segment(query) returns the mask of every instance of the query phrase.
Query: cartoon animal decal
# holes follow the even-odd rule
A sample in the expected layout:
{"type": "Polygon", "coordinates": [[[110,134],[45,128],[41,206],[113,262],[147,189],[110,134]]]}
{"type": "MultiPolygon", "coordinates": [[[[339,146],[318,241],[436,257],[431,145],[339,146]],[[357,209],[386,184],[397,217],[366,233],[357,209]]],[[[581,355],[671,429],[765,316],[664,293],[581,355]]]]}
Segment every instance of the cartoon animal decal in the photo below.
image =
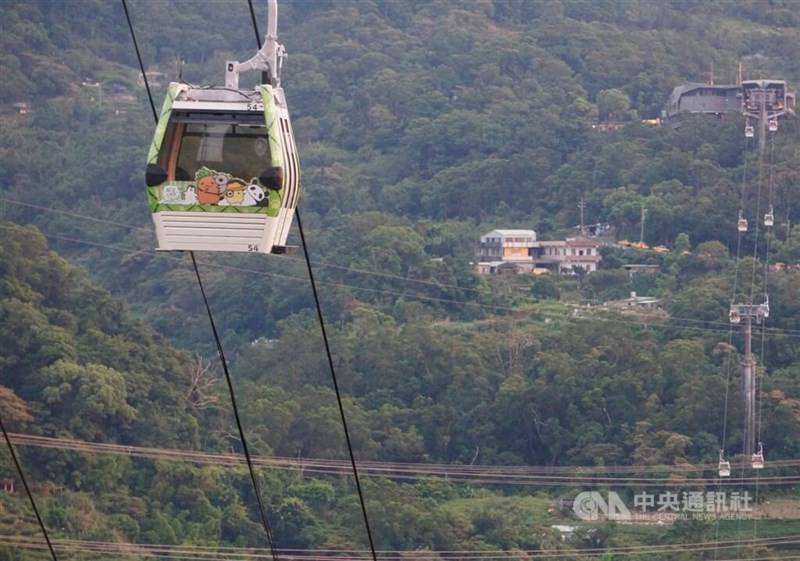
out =
{"type": "Polygon", "coordinates": [[[253,177],[249,182],[226,173],[218,172],[207,167],[201,167],[195,174],[196,186],[191,185],[186,188],[183,194],[183,200],[178,199],[170,202],[176,202],[190,205],[194,204],[228,206],[253,207],[269,207],[269,192],[260,185],[257,177],[253,177]]]}
{"type": "Polygon", "coordinates": [[[197,198],[196,189],[194,185],[189,185],[186,189],[183,194],[183,204],[192,205],[197,204],[198,200],[197,198]]]}
{"type": "Polygon", "coordinates": [[[244,206],[260,206],[264,207],[269,205],[269,198],[262,187],[256,183],[256,178],[253,178],[246,189],[245,194],[244,206]]]}
{"type": "Polygon", "coordinates": [[[217,185],[220,195],[222,195],[225,193],[227,185],[231,180],[232,178],[230,174],[222,173],[215,173],[214,180],[217,185]]]}
{"type": "Polygon", "coordinates": [[[167,184],[163,186],[161,196],[159,202],[168,204],[181,203],[181,197],[180,188],[176,185],[167,184]]]}
{"type": "Polygon", "coordinates": [[[222,194],[225,192],[226,186],[231,177],[227,174],[221,174],[204,166],[195,173],[195,177],[197,192],[197,200],[200,204],[213,205],[219,204],[222,194]]]}
{"type": "Polygon", "coordinates": [[[235,178],[227,183],[224,195],[224,199],[219,202],[219,206],[244,206],[246,186],[244,182],[237,178],[235,178]]]}

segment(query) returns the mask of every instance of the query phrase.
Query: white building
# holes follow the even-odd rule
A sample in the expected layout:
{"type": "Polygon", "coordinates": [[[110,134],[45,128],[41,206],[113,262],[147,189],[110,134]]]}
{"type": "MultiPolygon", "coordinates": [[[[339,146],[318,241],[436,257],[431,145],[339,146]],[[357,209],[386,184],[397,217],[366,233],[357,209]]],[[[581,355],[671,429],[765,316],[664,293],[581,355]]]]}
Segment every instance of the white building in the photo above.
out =
{"type": "Polygon", "coordinates": [[[601,258],[599,251],[601,243],[594,239],[582,237],[570,238],[560,241],[538,241],[535,230],[513,229],[496,229],[481,237],[478,252],[477,270],[479,274],[495,274],[502,271],[525,272],[532,272],[536,269],[546,269],[562,273],[573,273],[578,266],[588,272],[595,271],[601,258]]]}

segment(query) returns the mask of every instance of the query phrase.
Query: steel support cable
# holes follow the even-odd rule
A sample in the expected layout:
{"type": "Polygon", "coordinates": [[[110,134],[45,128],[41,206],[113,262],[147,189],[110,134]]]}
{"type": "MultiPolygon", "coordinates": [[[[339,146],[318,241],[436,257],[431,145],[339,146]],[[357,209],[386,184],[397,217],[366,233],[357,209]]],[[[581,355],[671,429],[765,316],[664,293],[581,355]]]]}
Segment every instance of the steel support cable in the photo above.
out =
{"type": "MultiPolygon", "coordinates": [[[[755,391],[758,402],[756,418],[757,440],[761,451],[762,434],[761,429],[762,422],[763,402],[761,388],[764,383],[759,381],[757,369],[754,373],[755,377],[755,391]]],[[[772,213],[772,208],[774,172],[774,135],[770,135],[770,150],[768,164],[768,199],[770,206],[770,213],[772,213]]],[[[765,231],[766,242],[763,273],[763,290],[766,303],[768,301],[768,277],[770,254],[770,243],[771,239],[770,230],[765,231]]],[[[765,327],[767,319],[763,318],[761,326],[760,356],[764,371],[766,368],[766,336],[765,327]]],[[[758,503],[760,488],[760,470],[757,470],[756,477],[754,503],[758,503]]],[[[753,523],[753,540],[758,536],[758,519],[754,516],[753,523]]],[[[752,545],[752,557],[755,558],[756,552],[756,546],[752,545]]],[[[755,217],[760,221],[760,214],[755,217]]],[[[754,261],[754,271],[755,276],[755,258],[754,261]]],[[[765,229],[769,227],[765,223],[765,229]]]]}
{"type": "Polygon", "coordinates": [[[265,506],[262,499],[258,479],[248,446],[242,422],[240,416],[236,400],[235,392],[220,338],[218,333],[210,306],[193,252],[189,252],[208,317],[213,334],[228,389],[236,424],[254,492],[256,497],[260,518],[265,531],[273,559],[277,561],[278,557],[274,544],[272,530],[268,520],[265,506]]]}
{"type": "MultiPolygon", "coordinates": [[[[730,389],[730,383],[732,371],[733,353],[733,335],[734,329],[733,324],[729,323],[727,352],[725,360],[725,388],[723,412],[721,448],[725,450],[727,442],[727,429],[730,389]]],[[[735,305],[738,288],[742,241],[742,232],[738,230],[737,222],[737,238],[734,273],[734,280],[731,295],[731,306],[735,305]]],[[[739,213],[743,213],[747,183],[748,157],[748,139],[745,135],[743,153],[743,160],[742,183],[740,191],[739,213]]],[[[718,540],[720,521],[716,519],[715,526],[715,540],[718,540]]],[[[722,477],[719,478],[718,492],[722,490],[722,477]]],[[[714,549],[714,560],[716,561],[718,552],[714,549]]]]}
{"type": "MultiPolygon", "coordinates": [[[[768,289],[771,242],[772,237],[771,230],[772,226],[764,226],[771,229],[768,229],[765,234],[766,238],[766,245],[764,258],[763,279],[763,288],[765,296],[765,300],[768,301],[768,289]]],[[[770,212],[773,213],[774,183],[774,134],[770,140],[769,176],[768,179],[768,197],[770,212]]],[[[762,362],[766,369],[766,318],[761,325],[761,352],[762,362]]],[[[762,422],[763,400],[759,396],[759,401],[757,419],[758,422],[757,427],[758,441],[761,442],[762,430],[762,422]]],[[[757,376],[756,380],[757,386],[757,395],[761,396],[760,388],[763,383],[759,384],[757,376]]]]}
{"type": "MultiPolygon", "coordinates": [[[[349,455],[365,528],[373,561],[378,561],[365,501],[346,418],[341,394],[330,347],[318,292],[308,251],[307,242],[302,224],[299,207],[295,212],[308,273],[316,308],[317,316],[323,340],[329,368],[333,385],[349,455]]],[[[252,4],[252,0],[248,0],[248,4],[252,4]]]]}
{"type": "Polygon", "coordinates": [[[48,532],[41,516],[35,500],[29,486],[22,467],[4,424],[1,412],[0,415],[0,428],[12,459],[36,518],[41,532],[44,538],[53,561],[57,561],[57,557],[49,536],[48,532]]]}
{"type": "Polygon", "coordinates": [[[148,79],[135,35],[126,0],[121,0],[130,33],[140,69],[142,75],[153,117],[156,123],[158,122],[158,116],[154,102],[148,79]]]}
{"type": "MultiPolygon", "coordinates": [[[[378,561],[370,523],[359,475],[347,421],[327,333],[316,282],[308,250],[307,241],[301,219],[300,208],[295,208],[295,215],[309,279],[315,304],[317,317],[319,325],[340,415],[343,430],[349,455],[365,528],[373,561],[378,561]]],[[[260,33],[253,5],[252,0],[247,0],[253,28],[259,51],[262,46],[260,33]]],[[[276,69],[270,68],[271,73],[275,74],[276,69]]]]}
{"type": "MultiPolygon", "coordinates": [[[[341,270],[348,272],[392,279],[401,281],[426,285],[442,289],[451,289],[481,294],[485,294],[485,290],[423,279],[419,279],[372,270],[363,269],[315,260],[314,266],[341,270]]],[[[26,207],[88,221],[146,232],[154,234],[154,229],[90,216],[63,209],[59,209],[25,201],[21,201],[0,196],[0,202],[26,207]]],[[[290,261],[301,261],[303,257],[296,257],[284,254],[274,256],[275,258],[290,261]]],[[[713,323],[717,322],[705,322],[701,320],[691,320],[696,322],[713,323]]]]}
{"type": "MultiPolygon", "coordinates": [[[[756,198],[755,229],[755,233],[753,247],[753,259],[749,297],[748,301],[750,305],[754,304],[756,276],[758,253],[758,245],[760,229],[760,211],[764,172],[764,150],[760,147],[758,159],[757,194],[756,198]]],[[[747,425],[748,421],[746,417],[745,422],[745,429],[743,433],[743,450],[747,451],[747,436],[749,427],[747,425]]],[[[759,473],[757,470],[756,477],[756,495],[755,499],[757,502],[759,486],[759,473]]],[[[737,519],[737,533],[741,532],[742,526],[742,518],[737,519]]],[[[754,366],[752,374],[757,379],[757,370],[754,366]]],[[[755,534],[757,525],[755,517],[753,521],[755,534]]],[[[751,558],[755,559],[755,548],[753,548],[751,558]]],[[[743,481],[739,491],[744,491],[744,483],[743,481]]],[[[760,127],[760,134],[764,134],[764,128],[760,127]]],[[[744,467],[742,467],[742,479],[744,475],[744,467]]],[[[737,555],[740,554],[741,549],[737,549],[737,555]]]]}
{"type": "MultiPolygon", "coordinates": [[[[740,203],[739,208],[743,213],[745,196],[747,186],[748,158],[748,147],[749,143],[747,138],[745,136],[743,155],[742,185],[740,191],[740,203]]],[[[735,269],[734,282],[732,292],[731,304],[735,303],[736,294],[738,289],[739,273],[739,266],[741,254],[741,250],[742,232],[738,232],[738,223],[737,226],[737,248],[735,262],[735,269]]]]}
{"type": "MultiPolygon", "coordinates": [[[[728,329],[719,329],[708,327],[674,324],[667,324],[642,320],[630,320],[602,317],[594,315],[587,317],[569,317],[536,310],[528,310],[532,313],[543,318],[560,321],[576,321],[595,322],[639,326],[644,328],[661,329],[676,329],[688,331],[727,333],[728,329]]],[[[363,287],[349,284],[327,281],[317,281],[317,284],[379,294],[383,294],[423,301],[441,302],[456,305],[477,307],[482,309],[507,312],[521,312],[519,308],[487,304],[477,302],[456,300],[416,294],[401,293],[388,290],[363,287]]],[[[182,258],[168,255],[162,252],[115,246],[107,244],[42,232],[45,237],[68,242],[106,249],[129,254],[145,254],[161,258],[182,262],[182,258]]],[[[222,270],[227,270],[287,280],[305,280],[305,278],[234,266],[216,264],[206,262],[206,266],[222,270]]],[[[800,333],[795,333],[796,330],[789,330],[778,328],[772,328],[766,330],[792,338],[800,338],[800,333]]],[[[0,224],[0,228],[8,228],[12,227],[0,224]]]]}
{"type": "MultiPolygon", "coordinates": [[[[118,555],[137,556],[145,555],[149,557],[154,556],[159,558],[214,561],[218,560],[233,561],[256,559],[267,559],[262,554],[198,553],[190,551],[182,552],[169,550],[141,549],[134,546],[126,551],[115,547],[91,546],[79,544],[74,544],[63,546],[59,543],[59,547],[68,549],[72,552],[93,553],[113,553],[118,555]]],[[[300,555],[284,554],[287,559],[314,561],[326,560],[349,561],[366,561],[369,557],[357,555],[328,554],[300,555]]],[[[0,540],[0,545],[14,545],[26,549],[42,549],[36,542],[13,540],[0,540]]],[[[547,559],[566,557],[572,559],[579,558],[595,558],[603,553],[591,553],[585,554],[577,552],[572,553],[546,555],[547,559]]],[[[484,555],[480,557],[458,557],[459,560],[506,560],[515,559],[511,555],[489,556],[484,555]]],[[[650,552],[646,551],[617,554],[620,555],[660,555],[664,553],[678,553],[690,550],[682,549],[650,552]]],[[[408,559],[416,561],[434,561],[437,557],[381,557],[389,561],[408,559]]],[[[793,545],[792,543],[763,544],[764,546],[781,545],[793,545]]],[[[531,555],[525,557],[539,559],[543,556],[531,555]]],[[[698,548],[699,552],[708,548],[698,548]]]]}
{"type": "MultiPolygon", "coordinates": [[[[235,392],[220,338],[215,324],[209,302],[204,288],[194,252],[190,251],[189,253],[209,320],[221,364],[229,392],[232,408],[244,455],[246,460],[253,489],[256,498],[259,514],[274,561],[278,561],[277,553],[275,549],[272,531],[261,495],[258,479],[251,457],[236,401],[235,392]]],[[[155,124],[158,125],[158,116],[139,49],[134,29],[127,6],[126,0],[121,0],[139,65],[146,89],[155,124]]]]}

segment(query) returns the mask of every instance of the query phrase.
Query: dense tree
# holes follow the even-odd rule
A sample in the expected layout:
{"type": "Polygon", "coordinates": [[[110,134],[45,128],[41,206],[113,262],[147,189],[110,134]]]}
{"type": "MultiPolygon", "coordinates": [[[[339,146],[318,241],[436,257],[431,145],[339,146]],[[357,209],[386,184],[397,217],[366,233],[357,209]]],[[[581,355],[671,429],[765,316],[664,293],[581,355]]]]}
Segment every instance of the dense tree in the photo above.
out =
{"type": "MultiPolygon", "coordinates": [[[[284,80],[304,168],[304,205],[309,244],[356,453],[361,460],[537,465],[715,462],[720,447],[735,451],[741,442],[740,336],[725,329],[729,301],[770,290],[770,328],[757,357],[763,383],[763,431],[769,457],[795,457],[800,443],[799,329],[799,230],[797,123],[783,120],[765,161],[741,140],[742,119],[691,115],[654,128],[639,121],[658,116],[673,86],[704,79],[710,65],[729,76],[743,59],[747,73],[798,81],[800,37],[791,3],[581,2],[281,1],[281,38],[288,46],[284,80]],[[619,237],[669,246],[669,255],[604,247],[601,272],[571,276],[479,278],[471,267],[477,236],[497,226],[534,228],[543,240],[573,235],[583,197],[588,222],[609,222],[619,237]],[[580,299],[604,302],[632,292],[660,297],[671,322],[582,308],[580,299]],[[770,201],[775,207],[776,227],[738,237],[734,222],[741,207],[754,226],[770,201]],[[659,264],[659,274],[629,277],[622,264],[659,264]],[[598,119],[625,122],[619,131],[591,127],[598,119]],[[721,442],[723,418],[728,420],[727,442],[721,442]]],[[[188,259],[149,253],[153,241],[142,193],[142,166],[153,128],[118,4],[89,0],[65,4],[38,0],[4,5],[0,99],[30,103],[30,115],[15,115],[7,104],[0,119],[0,167],[4,177],[3,216],[41,229],[0,224],[0,412],[15,431],[117,443],[240,452],[204,310],[188,259]],[[67,260],[85,265],[95,281],[127,303],[96,287],[67,260]],[[65,258],[49,252],[46,236],[65,258]],[[172,344],[206,355],[200,360],[172,344]]],[[[305,270],[299,258],[200,257],[200,267],[223,338],[251,447],[256,453],[297,458],[345,458],[346,449],[305,270]]],[[[42,500],[48,526],[69,539],[263,547],[264,542],[248,477],[244,470],[19,447],[33,480],[53,491],[42,500]]],[[[572,548],[652,542],[604,525],[563,542],[552,528],[551,499],[508,486],[486,489],[441,481],[401,482],[364,478],[379,547],[423,550],[572,548]]],[[[246,8],[183,0],[176,3],[130,2],[146,66],[175,76],[175,58],[183,58],[183,79],[198,83],[219,82],[224,60],[242,59],[255,49],[246,8]]],[[[360,507],[346,478],[261,469],[262,488],[280,547],[364,549],[360,507]]],[[[31,514],[20,497],[1,496],[0,523],[28,535],[31,514]]],[[[704,525],[676,524],[667,539],[706,541],[704,525]]],[[[0,547],[0,558],[20,560],[28,556],[0,547]]],[[[14,476],[8,463],[0,467],[3,478],[14,476]]]]}

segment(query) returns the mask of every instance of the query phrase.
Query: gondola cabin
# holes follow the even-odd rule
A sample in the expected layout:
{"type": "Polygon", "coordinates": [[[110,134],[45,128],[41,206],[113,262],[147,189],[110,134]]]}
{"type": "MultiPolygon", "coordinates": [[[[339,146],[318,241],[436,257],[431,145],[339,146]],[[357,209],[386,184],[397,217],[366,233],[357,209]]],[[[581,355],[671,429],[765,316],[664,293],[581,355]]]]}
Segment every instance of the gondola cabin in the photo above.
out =
{"type": "Polygon", "coordinates": [[[253,90],[213,87],[196,87],[181,83],[171,83],[165,99],[148,157],[146,180],[148,201],[155,225],[158,249],[274,253],[283,253],[298,199],[299,183],[299,168],[294,139],[282,88],[264,84],[253,90]]]}

